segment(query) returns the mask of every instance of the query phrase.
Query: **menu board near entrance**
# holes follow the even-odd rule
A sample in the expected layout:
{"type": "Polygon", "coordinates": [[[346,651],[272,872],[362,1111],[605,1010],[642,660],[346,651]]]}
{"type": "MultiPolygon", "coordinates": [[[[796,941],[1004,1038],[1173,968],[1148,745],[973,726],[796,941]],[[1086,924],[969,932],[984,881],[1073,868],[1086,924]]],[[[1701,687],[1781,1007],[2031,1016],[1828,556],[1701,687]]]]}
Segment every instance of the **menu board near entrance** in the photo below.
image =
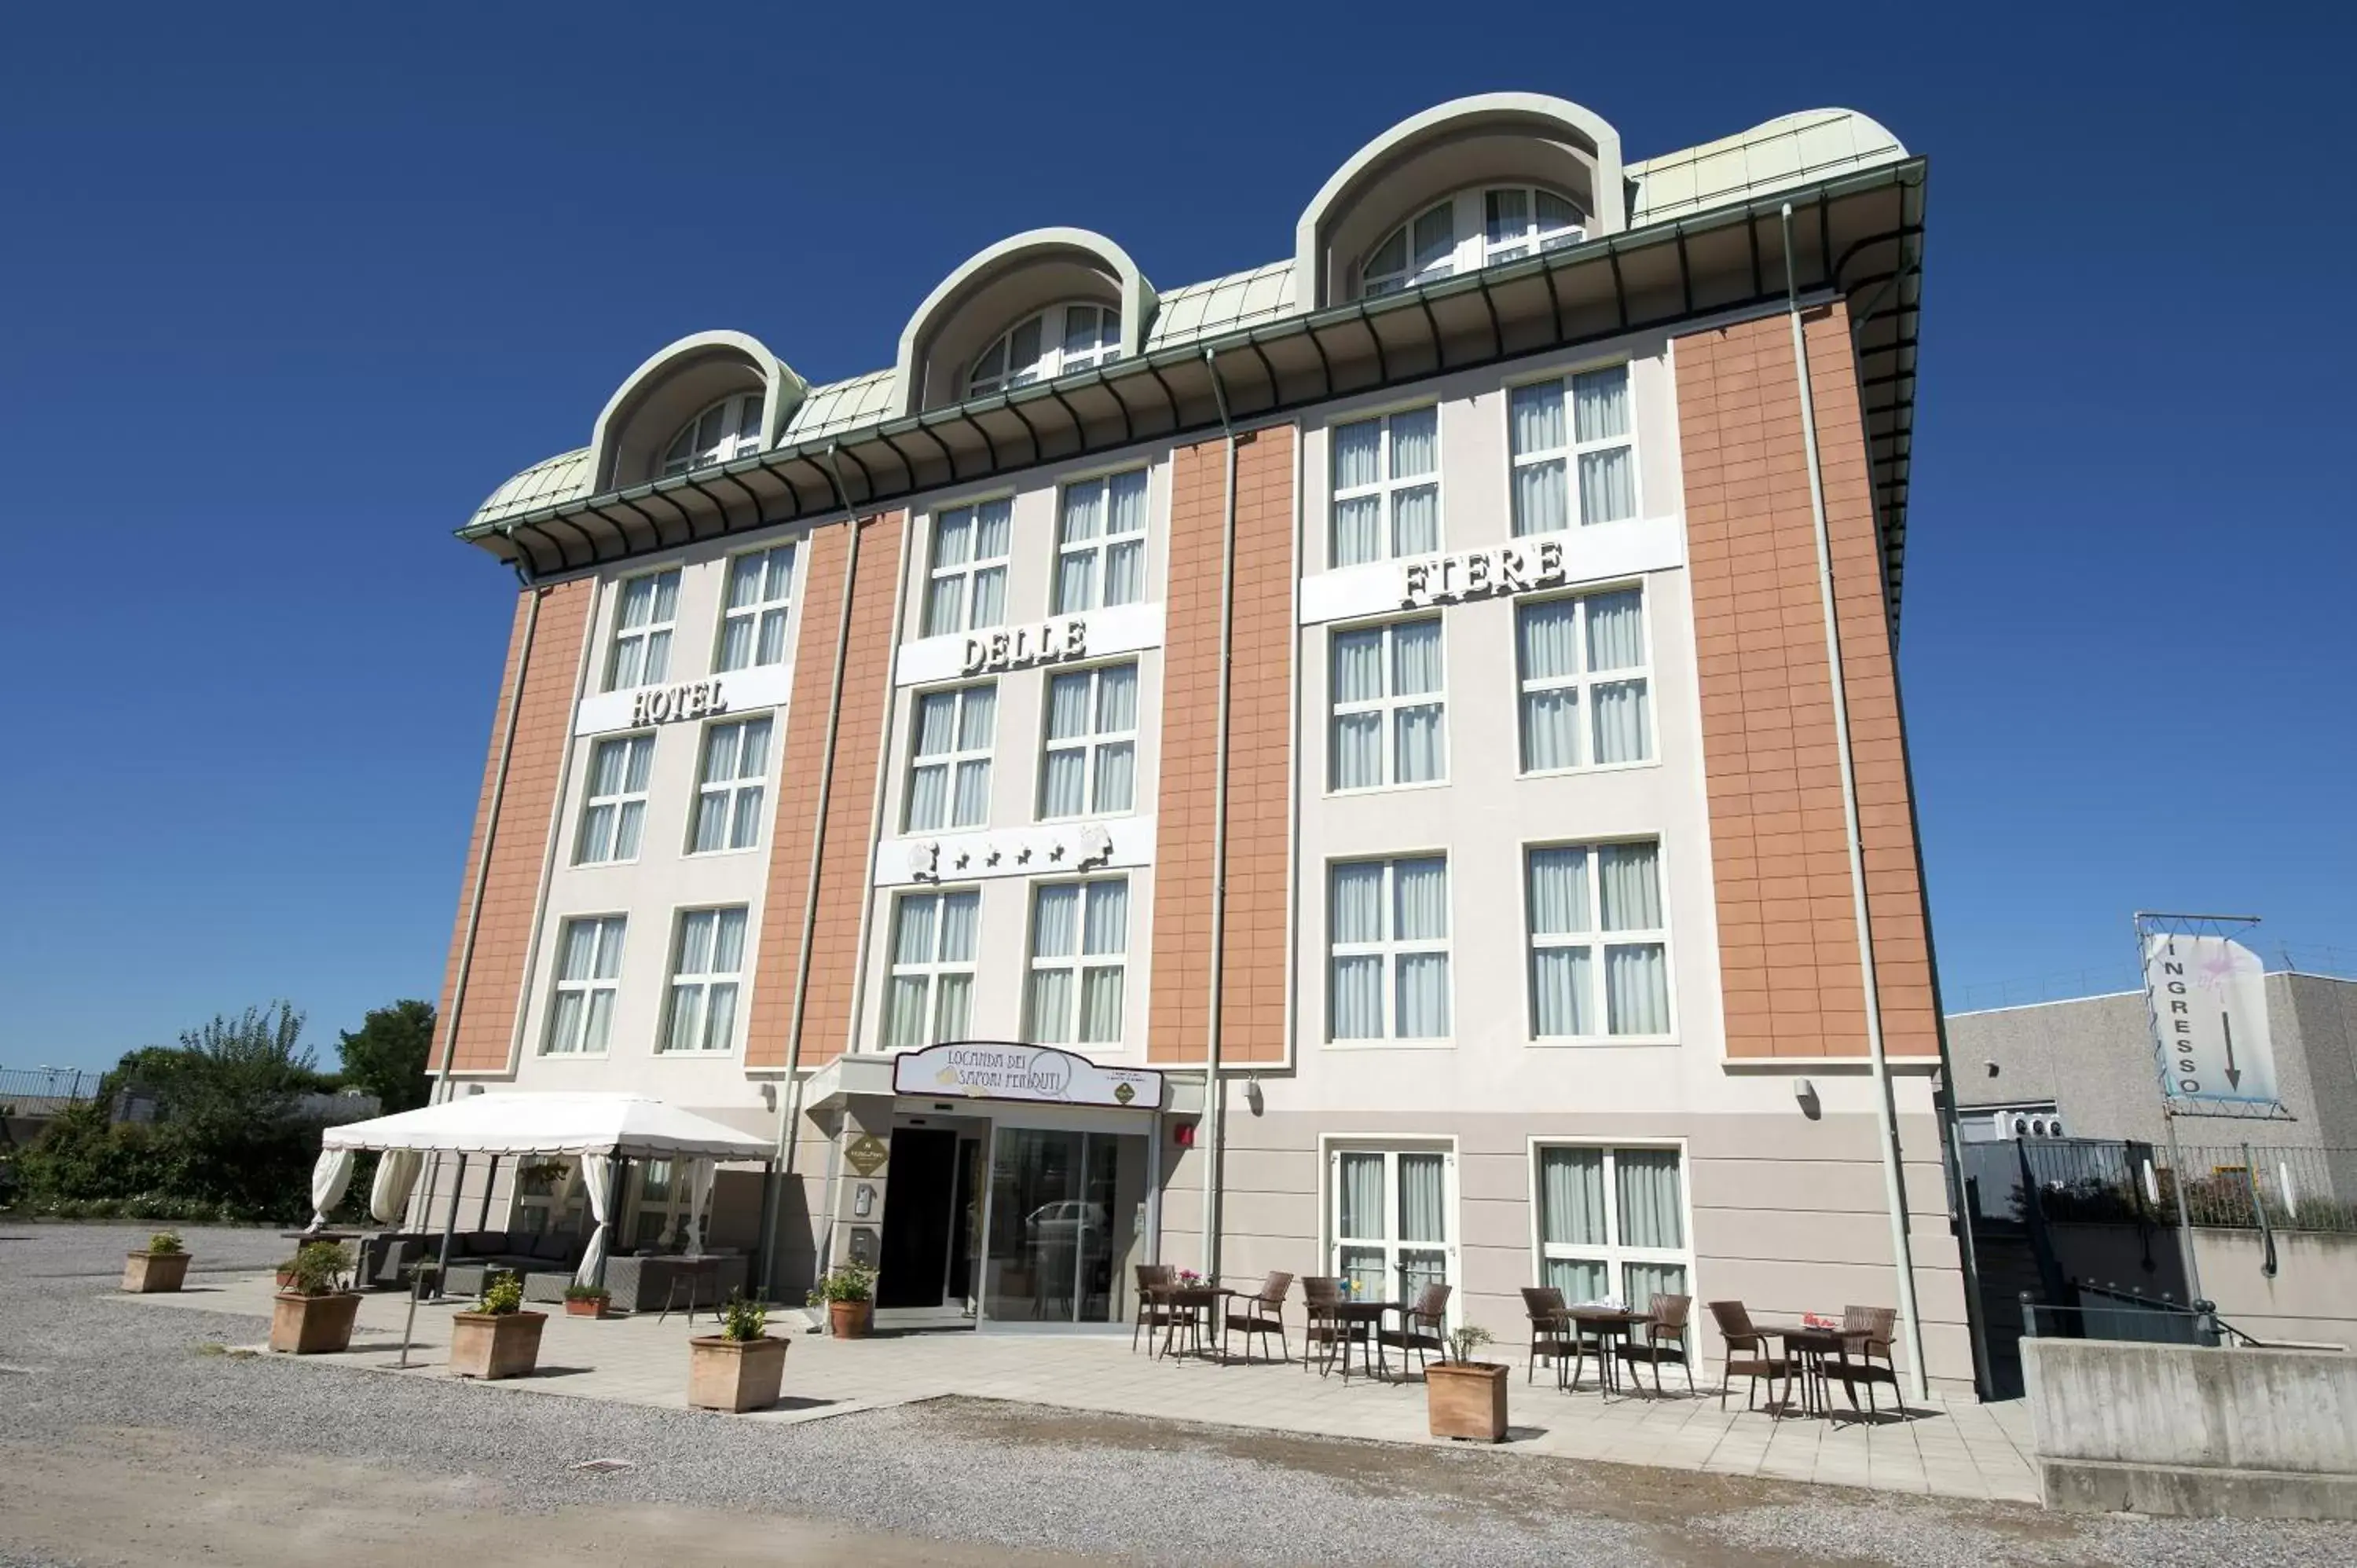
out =
{"type": "Polygon", "coordinates": [[[899,1094],[990,1099],[1155,1111],[1162,1107],[1164,1089],[1163,1074],[1154,1070],[1109,1069],[1055,1047],[1016,1043],[963,1041],[944,1043],[896,1058],[893,1090],[899,1094]]]}

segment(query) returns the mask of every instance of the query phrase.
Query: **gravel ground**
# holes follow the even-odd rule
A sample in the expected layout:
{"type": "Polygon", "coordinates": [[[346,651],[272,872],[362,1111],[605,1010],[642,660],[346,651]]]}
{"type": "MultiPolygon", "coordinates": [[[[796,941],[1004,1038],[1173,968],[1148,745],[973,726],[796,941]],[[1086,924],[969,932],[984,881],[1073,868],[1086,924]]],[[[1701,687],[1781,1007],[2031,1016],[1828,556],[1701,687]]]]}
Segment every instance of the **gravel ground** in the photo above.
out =
{"type": "MultiPolygon", "coordinates": [[[[1929,1568],[2093,1563],[2156,1568],[2228,1563],[2248,1568],[2357,1563],[2357,1529],[2343,1526],[2050,1516],[2038,1510],[1485,1453],[1294,1437],[952,1400],[784,1427],[737,1423],[722,1416],[576,1401],[218,1352],[263,1337],[261,1320],[105,1300],[137,1229],[10,1224],[0,1219],[0,1568],[53,1563],[27,1552],[42,1496],[22,1479],[38,1459],[69,1479],[118,1454],[148,1474],[192,1465],[253,1487],[267,1476],[302,1508],[304,1477],[332,1465],[337,1486],[438,1487],[434,1506],[477,1511],[473,1541],[489,1548],[502,1519],[526,1542],[551,1519],[658,1521],[674,1544],[761,1516],[831,1530],[899,1531],[973,1562],[1032,1560],[1051,1553],[1135,1562],[1611,1564],[1866,1562],[1929,1568]],[[573,1466],[602,1456],[630,1460],[630,1469],[592,1474],[573,1466]]],[[[186,1231],[198,1271],[252,1270],[283,1254],[274,1234],[222,1230],[186,1231]]],[[[169,1558],[156,1547],[119,1561],[169,1558]]]]}

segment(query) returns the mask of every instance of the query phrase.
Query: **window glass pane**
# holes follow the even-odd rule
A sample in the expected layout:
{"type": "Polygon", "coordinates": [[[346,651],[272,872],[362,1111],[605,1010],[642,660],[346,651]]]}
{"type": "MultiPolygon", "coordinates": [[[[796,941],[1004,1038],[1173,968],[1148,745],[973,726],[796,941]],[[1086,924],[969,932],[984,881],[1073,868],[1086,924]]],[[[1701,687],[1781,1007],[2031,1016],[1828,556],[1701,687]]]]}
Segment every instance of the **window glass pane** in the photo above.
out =
{"type": "Polygon", "coordinates": [[[996,686],[979,686],[966,689],[960,695],[958,749],[963,751],[987,750],[993,744],[995,725],[996,686]]]}
{"type": "Polygon", "coordinates": [[[1330,1029],[1336,1040],[1383,1038],[1383,961],[1377,956],[1336,957],[1333,965],[1330,1029]]]}
{"type": "Polygon", "coordinates": [[[1447,874],[1446,859],[1433,857],[1396,862],[1395,866],[1397,909],[1396,937],[1404,940],[1443,940],[1448,934],[1447,874]]]}
{"type": "Polygon", "coordinates": [[[1439,547],[1437,488],[1426,484],[1394,491],[1394,555],[1402,556],[1435,553],[1439,547]]]}
{"type": "Polygon", "coordinates": [[[1336,790],[1379,787],[1383,783],[1383,720],[1381,713],[1372,711],[1338,715],[1333,725],[1333,787],[1336,790]]]}
{"type": "Polygon", "coordinates": [[[1445,1208],[1445,1157],[1437,1153],[1403,1153],[1398,1155],[1399,1205],[1398,1240],[1402,1241],[1441,1242],[1447,1241],[1445,1208]]]}
{"type": "Polygon", "coordinates": [[[1082,951],[1091,956],[1119,954],[1125,950],[1128,886],[1125,879],[1087,885],[1086,891],[1087,910],[1082,951]]]}
{"type": "Polygon", "coordinates": [[[1332,875],[1332,940],[1339,943],[1377,942],[1383,939],[1383,874],[1380,863],[1362,863],[1335,866],[1332,875]]]}
{"type": "Polygon", "coordinates": [[[1396,1035],[1402,1038],[1445,1038],[1449,1031],[1448,984],[1448,961],[1446,953],[1406,953],[1397,960],[1396,1035]]]}
{"type": "Polygon", "coordinates": [[[1339,567],[1368,563],[1383,558],[1383,502],[1379,496],[1363,496],[1338,502],[1335,509],[1334,564],[1339,567]]]}
{"type": "Polygon", "coordinates": [[[1530,852],[1530,918],[1534,935],[1581,934],[1589,930],[1588,852],[1580,848],[1540,848],[1530,852]]]}
{"type": "Polygon", "coordinates": [[[1073,972],[1068,969],[1038,970],[1031,973],[1028,1003],[1030,1038],[1040,1043],[1060,1044],[1071,1043],[1073,972]]]}
{"type": "Polygon", "coordinates": [[[1087,671],[1056,676],[1050,682],[1049,698],[1048,737],[1051,742],[1082,738],[1089,734],[1091,713],[1091,676],[1087,671]]]}
{"type": "Polygon", "coordinates": [[[1659,942],[1636,944],[1613,944],[1606,949],[1609,1032],[1617,1036],[1651,1036],[1669,1033],[1669,1021],[1665,950],[1659,942]]]}
{"type": "Polygon", "coordinates": [[[1511,425],[1513,454],[1517,456],[1557,450],[1565,446],[1563,382],[1554,381],[1514,388],[1511,396],[1511,425]]]}
{"type": "Polygon", "coordinates": [[[1105,531],[1108,536],[1143,533],[1146,524],[1146,514],[1148,491],[1148,474],[1140,469],[1112,476],[1108,481],[1109,505],[1105,531]]]}
{"type": "Polygon", "coordinates": [[[1392,691],[1394,695],[1414,695],[1440,693],[1444,687],[1441,623],[1436,618],[1400,624],[1391,628],[1394,657],[1392,691]]]}
{"type": "Polygon", "coordinates": [[[1398,707],[1394,714],[1394,782],[1403,784],[1431,782],[1445,779],[1447,770],[1444,710],[1438,703],[1398,707]]]}
{"type": "Polygon", "coordinates": [[[1603,1247],[1607,1240],[1603,1153],[1598,1149],[1548,1148],[1541,1150],[1543,1240],[1548,1243],[1603,1247]]]}
{"type": "Polygon", "coordinates": [[[1336,426],[1333,432],[1333,485],[1338,489],[1363,487],[1378,482],[1381,478],[1382,422],[1377,419],[1336,426]]]}
{"type": "Polygon", "coordinates": [[[1519,616],[1522,674],[1524,680],[1566,678],[1577,675],[1579,670],[1577,601],[1563,599],[1522,607],[1519,616]]]}
{"type": "Polygon", "coordinates": [[[975,510],[975,539],[974,558],[977,562],[994,560],[1006,555],[1009,548],[1011,521],[1011,499],[1002,499],[981,504],[975,510]]]}
{"type": "Polygon", "coordinates": [[[1383,1205],[1383,1155],[1376,1152],[1347,1152],[1340,1155],[1337,1187],[1337,1227],[1340,1237],[1353,1239],[1383,1238],[1387,1232],[1383,1205]]]}
{"type": "Polygon", "coordinates": [[[1444,202],[1416,217],[1414,225],[1415,269],[1418,275],[1443,274],[1449,271],[1454,245],[1453,203],[1444,202]]]}
{"type": "Polygon", "coordinates": [[[1609,1293],[1606,1279],[1608,1269],[1604,1262],[1581,1259],[1549,1258],[1545,1262],[1545,1276],[1548,1283],[1563,1293],[1566,1304],[1577,1305],[1599,1301],[1609,1293]]]}
{"type": "Polygon", "coordinates": [[[1084,542],[1097,538],[1100,531],[1104,497],[1103,481],[1090,481],[1067,487],[1064,491],[1060,522],[1060,542],[1067,544],[1084,542]]]}
{"type": "Polygon", "coordinates": [[[1603,929],[1612,931],[1660,929],[1663,922],[1657,871],[1658,849],[1653,843],[1604,844],[1598,853],[1603,929]]]}
{"type": "Polygon", "coordinates": [[[1333,640],[1335,701],[1351,703],[1377,700],[1383,696],[1383,632],[1381,628],[1337,632],[1333,640]]]}
{"type": "Polygon", "coordinates": [[[1134,746],[1126,741],[1103,744],[1097,748],[1095,789],[1092,811],[1103,814],[1125,812],[1132,809],[1134,795],[1134,746]]]}
{"type": "Polygon", "coordinates": [[[1593,671],[1603,671],[1640,667],[1645,663],[1641,590],[1631,590],[1590,596],[1585,602],[1587,613],[1589,665],[1593,671]]]}
{"type": "Polygon", "coordinates": [[[1035,909],[1033,952],[1035,958],[1069,957],[1074,955],[1078,934],[1080,888],[1072,885],[1043,886],[1038,890],[1035,909]]]}
{"type": "Polygon", "coordinates": [[[947,896],[942,899],[940,913],[941,930],[940,959],[942,962],[971,962],[974,955],[974,941],[978,920],[978,892],[969,891],[947,896]]]}
{"type": "Polygon", "coordinates": [[[916,754],[920,757],[942,755],[950,752],[954,733],[956,693],[931,693],[921,694],[918,700],[916,754]]]}
{"type": "Polygon", "coordinates": [[[1596,1034],[1592,948],[1584,945],[1534,948],[1532,954],[1532,976],[1534,1036],[1543,1038],[1591,1036],[1596,1034]]]}
{"type": "Polygon", "coordinates": [[[1564,530],[1569,526],[1569,501],[1564,460],[1555,458],[1518,465],[1513,473],[1512,532],[1518,537],[1564,530]]]}
{"type": "Polygon", "coordinates": [[[1043,771],[1041,814],[1046,817],[1076,816],[1086,811],[1086,749],[1077,746],[1048,752],[1043,771]]]}
{"type": "Polygon", "coordinates": [[[934,930],[937,899],[931,896],[911,896],[900,899],[892,958],[896,964],[919,964],[931,962],[934,952],[934,930]]]}
{"type": "Polygon", "coordinates": [[[1391,452],[1390,474],[1393,478],[1415,478],[1436,472],[1437,408],[1426,408],[1393,415],[1390,419],[1391,452]]]}
{"type": "Polygon", "coordinates": [[[1079,1039],[1083,1043],[1114,1043],[1121,1040],[1124,1031],[1124,970],[1118,967],[1091,968],[1083,972],[1080,1006],[1079,1039]]]}
{"type": "Polygon", "coordinates": [[[1486,193],[1487,237],[1491,245],[1510,244],[1523,238],[1529,226],[1529,192],[1519,188],[1492,189],[1486,193]]]}
{"type": "Polygon", "coordinates": [[[1131,663],[1106,668],[1097,672],[1098,697],[1097,733],[1103,734],[1125,732],[1135,728],[1136,667],[1131,663]]]}
{"type": "Polygon", "coordinates": [[[1628,368],[1624,365],[1577,374],[1572,379],[1577,438],[1582,443],[1626,436],[1629,432],[1628,368]]]}
{"type": "Polygon", "coordinates": [[[1615,1176],[1619,1195],[1620,1240],[1622,1246],[1670,1250],[1682,1248],[1684,1241],[1678,1152],[1674,1150],[1621,1150],[1615,1152],[1615,1176]]]}
{"type": "Polygon", "coordinates": [[[1633,453],[1628,446],[1620,446],[1579,456],[1579,473],[1582,522],[1591,524],[1625,520],[1635,516],[1633,453]]]}
{"type": "Polygon", "coordinates": [[[1579,761],[1577,699],[1577,690],[1569,687],[1528,694],[1523,701],[1523,768],[1534,772],[1576,767],[1579,761]]]}
{"type": "Polygon", "coordinates": [[[1144,596],[1144,548],[1142,542],[1132,541],[1107,545],[1105,554],[1103,604],[1108,607],[1141,602],[1144,596]]]}
{"type": "Polygon", "coordinates": [[[1643,681],[1599,682],[1593,689],[1595,760],[1600,764],[1641,761],[1651,757],[1650,714],[1647,683],[1643,681]]]}

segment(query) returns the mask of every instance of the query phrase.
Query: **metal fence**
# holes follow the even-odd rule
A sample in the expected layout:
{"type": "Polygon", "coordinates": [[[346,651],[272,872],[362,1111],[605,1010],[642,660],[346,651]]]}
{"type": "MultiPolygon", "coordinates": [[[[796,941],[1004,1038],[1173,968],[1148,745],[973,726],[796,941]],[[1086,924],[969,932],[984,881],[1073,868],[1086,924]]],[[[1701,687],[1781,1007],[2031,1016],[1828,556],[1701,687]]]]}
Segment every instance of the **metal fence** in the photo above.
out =
{"type": "MultiPolygon", "coordinates": [[[[2167,1145],[2118,1141],[2030,1139],[1963,1145],[1957,1152],[1979,1219],[2026,1221],[2032,1214],[2048,1223],[2177,1225],[2179,1173],[2171,1168],[2167,1145]]],[[[2185,1144],[2181,1149],[2185,1215],[2197,1228],[2258,1229],[2295,1231],[2357,1232],[2357,1148],[2185,1144]]]]}
{"type": "Polygon", "coordinates": [[[31,1069],[0,1069],[0,1107],[14,1106],[20,1116],[48,1112],[95,1096],[103,1074],[95,1069],[35,1068],[31,1069]]]}

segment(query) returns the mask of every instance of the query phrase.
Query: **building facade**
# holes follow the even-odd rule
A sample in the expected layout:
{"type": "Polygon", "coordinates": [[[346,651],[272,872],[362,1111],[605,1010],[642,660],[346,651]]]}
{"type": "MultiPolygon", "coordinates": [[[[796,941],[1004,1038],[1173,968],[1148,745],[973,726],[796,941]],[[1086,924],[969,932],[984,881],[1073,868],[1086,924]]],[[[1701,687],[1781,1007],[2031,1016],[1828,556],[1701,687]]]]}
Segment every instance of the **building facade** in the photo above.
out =
{"type": "MultiPolygon", "coordinates": [[[[1824,110],[1636,164],[1598,115],[1558,99],[1503,93],[1445,104],[1378,135],[1309,200],[1287,261],[1163,293],[1112,240],[1075,228],[1019,234],[973,257],[916,308],[888,370],[820,387],[740,332],[684,338],[642,364],[597,415],[588,445],[518,474],[460,532],[522,579],[436,1043],[443,1092],[601,1089],[648,1093],[777,1138],[775,1168],[723,1173],[706,1240],[759,1248],[780,1295],[832,1261],[877,1262],[884,1310],[986,1325],[1125,1321],[1135,1262],[1345,1275],[1386,1296],[1448,1282],[1453,1316],[1519,1338],[1522,1285],[1556,1283],[1574,1300],[1676,1293],[1775,1312],[1897,1304],[1932,1380],[1964,1383],[1972,1367],[1931,1087],[1942,1046],[1895,671],[1926,167],[1862,115],[1824,110]]],[[[684,1182],[649,1165],[618,1202],[620,1245],[662,1244],[685,1219],[684,1182]]],[[[566,1222],[581,1196],[547,1174],[494,1196],[519,1229],[566,1222]]]]}

